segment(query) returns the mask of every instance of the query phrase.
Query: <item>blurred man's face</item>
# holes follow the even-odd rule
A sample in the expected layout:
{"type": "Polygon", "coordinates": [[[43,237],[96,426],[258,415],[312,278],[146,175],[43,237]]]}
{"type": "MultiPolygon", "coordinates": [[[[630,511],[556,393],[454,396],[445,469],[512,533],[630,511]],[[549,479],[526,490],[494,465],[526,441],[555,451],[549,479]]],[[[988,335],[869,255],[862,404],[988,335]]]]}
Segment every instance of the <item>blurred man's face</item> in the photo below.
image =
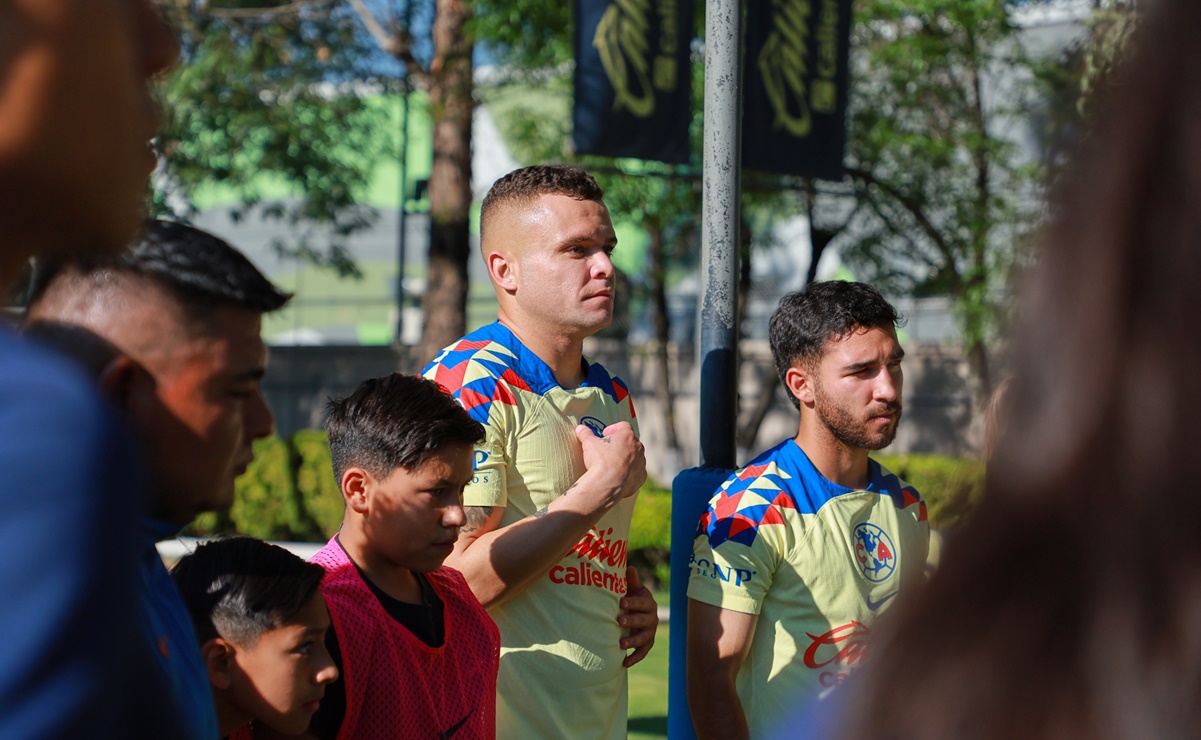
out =
{"type": "Polygon", "coordinates": [[[156,162],[146,143],[155,133],[159,119],[148,91],[148,79],[174,62],[178,49],[175,38],[148,0],[0,0],[0,239],[9,262],[17,249],[30,253],[98,249],[114,251],[124,246],[137,229],[147,177],[156,162]]]}
{"type": "Polygon", "coordinates": [[[274,419],[261,393],[260,382],[266,370],[267,349],[260,337],[261,317],[249,309],[233,306],[215,306],[201,326],[174,318],[171,305],[149,301],[135,301],[130,303],[130,328],[122,328],[124,346],[142,348],[134,355],[155,382],[153,394],[130,402],[131,416],[144,436],[155,481],[151,513],[160,519],[183,526],[200,513],[228,508],[234,501],[235,481],[253,460],[253,441],[271,434],[274,419]]]}

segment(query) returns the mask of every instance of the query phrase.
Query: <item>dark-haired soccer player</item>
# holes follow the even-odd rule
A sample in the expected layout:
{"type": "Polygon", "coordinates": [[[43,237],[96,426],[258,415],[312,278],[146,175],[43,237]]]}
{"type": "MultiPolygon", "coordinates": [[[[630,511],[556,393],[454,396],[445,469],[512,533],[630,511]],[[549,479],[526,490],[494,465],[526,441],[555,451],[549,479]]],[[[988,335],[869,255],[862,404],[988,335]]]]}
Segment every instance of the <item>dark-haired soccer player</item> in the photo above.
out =
{"type": "Polygon", "coordinates": [[[770,342],[779,376],[800,414],[798,434],[766,451],[724,483],[702,517],[695,541],[689,585],[687,675],[689,705],[698,738],[760,737],[800,702],[842,681],[858,665],[873,620],[902,589],[923,577],[929,529],[924,505],[916,491],[867,456],[893,442],[902,409],[902,350],[896,336],[897,313],[874,288],[860,283],[833,281],[813,284],[782,299],[770,322],[770,342]]]}
{"type": "Polygon", "coordinates": [[[187,724],[197,738],[212,738],[218,730],[208,681],[187,612],[154,547],[154,542],[173,536],[201,512],[225,508],[233,502],[234,481],[253,459],[252,442],[271,433],[274,421],[258,387],[266,368],[267,350],[260,336],[261,314],[281,308],[291,297],[274,287],[242,254],[215,236],[181,224],[149,220],[135,243],[117,255],[60,257],[43,262],[35,279],[27,321],[72,325],[89,331],[120,352],[99,373],[102,386],[116,396],[142,437],[152,479],[145,519],[140,588],[142,629],[187,724]]]}
{"type": "Polygon", "coordinates": [[[332,685],[309,731],[319,738],[494,738],[499,638],[497,629],[458,571],[443,566],[464,520],[460,496],[472,477],[472,447],[483,438],[483,429],[437,384],[416,376],[395,374],[365,381],[349,397],[331,402],[327,426],[333,467],[346,503],[342,530],[312,560],[328,571],[322,587],[333,625],[328,644],[344,678],[332,685]]]}
{"type": "Polygon", "coordinates": [[[195,551],[180,558],[170,573],[191,613],[216,703],[220,736],[238,740],[253,737],[260,726],[289,737],[305,733],[329,682],[339,674],[324,645],[330,622],[320,586],[325,571],[280,547],[250,537],[231,537],[200,544],[195,551]]]}

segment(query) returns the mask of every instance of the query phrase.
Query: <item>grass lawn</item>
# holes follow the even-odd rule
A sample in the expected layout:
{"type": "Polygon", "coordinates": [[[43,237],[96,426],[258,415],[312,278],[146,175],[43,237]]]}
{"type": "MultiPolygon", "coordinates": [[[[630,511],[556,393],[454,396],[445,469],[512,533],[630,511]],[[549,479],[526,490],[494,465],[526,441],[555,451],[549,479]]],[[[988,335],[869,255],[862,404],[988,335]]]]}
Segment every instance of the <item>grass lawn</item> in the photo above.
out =
{"type": "Polygon", "coordinates": [[[629,670],[629,693],[628,728],[630,740],[646,740],[652,738],[665,738],[667,734],[669,625],[661,624],[658,630],[654,647],[645,659],[629,670]]]}

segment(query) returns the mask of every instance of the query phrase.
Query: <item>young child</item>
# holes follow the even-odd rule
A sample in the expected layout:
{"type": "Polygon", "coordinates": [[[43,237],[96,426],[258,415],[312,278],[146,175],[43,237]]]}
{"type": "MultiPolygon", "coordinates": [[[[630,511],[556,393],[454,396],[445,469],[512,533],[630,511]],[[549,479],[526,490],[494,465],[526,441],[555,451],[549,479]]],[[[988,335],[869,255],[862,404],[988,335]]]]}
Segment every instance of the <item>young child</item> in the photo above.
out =
{"type": "Polygon", "coordinates": [[[170,572],[191,614],[214,695],[221,737],[244,740],[255,737],[255,727],[294,737],[306,731],[327,687],[339,674],[324,644],[331,621],[319,589],[325,571],[277,546],[247,537],[233,537],[204,543],[180,560],[170,572]]]}
{"type": "Polygon", "coordinates": [[[345,512],[341,531],[312,560],[328,571],[322,586],[334,627],[327,643],[343,677],[332,685],[309,731],[318,738],[405,738],[454,737],[458,740],[495,737],[496,684],[499,656],[499,632],[458,571],[441,566],[452,550],[464,518],[460,495],[473,476],[473,445],[484,438],[484,431],[440,385],[420,377],[395,374],[365,381],[349,397],[331,402],[327,424],[334,471],[344,496],[345,512]]]}

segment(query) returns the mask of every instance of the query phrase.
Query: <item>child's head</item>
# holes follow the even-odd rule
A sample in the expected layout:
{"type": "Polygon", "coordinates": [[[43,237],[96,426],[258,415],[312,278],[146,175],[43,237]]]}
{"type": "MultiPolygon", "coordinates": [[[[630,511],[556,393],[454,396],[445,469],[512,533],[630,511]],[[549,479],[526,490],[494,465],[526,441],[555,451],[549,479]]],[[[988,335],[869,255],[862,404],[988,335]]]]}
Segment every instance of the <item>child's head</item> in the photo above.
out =
{"type": "Polygon", "coordinates": [[[362,535],[368,546],[396,565],[424,573],[437,568],[451,551],[463,518],[460,494],[472,477],[473,446],[484,438],[484,429],[437,383],[420,377],[397,374],[366,380],[348,397],[330,402],[327,428],[334,471],[347,505],[344,535],[349,527],[362,535]]]}
{"type": "Polygon", "coordinates": [[[290,735],[303,734],[324,693],[324,686],[339,675],[323,642],[331,621],[319,588],[325,571],[279,547],[249,537],[233,537],[204,543],[178,561],[171,573],[192,617],[213,688],[223,735],[253,719],[278,732],[290,735]]]}

